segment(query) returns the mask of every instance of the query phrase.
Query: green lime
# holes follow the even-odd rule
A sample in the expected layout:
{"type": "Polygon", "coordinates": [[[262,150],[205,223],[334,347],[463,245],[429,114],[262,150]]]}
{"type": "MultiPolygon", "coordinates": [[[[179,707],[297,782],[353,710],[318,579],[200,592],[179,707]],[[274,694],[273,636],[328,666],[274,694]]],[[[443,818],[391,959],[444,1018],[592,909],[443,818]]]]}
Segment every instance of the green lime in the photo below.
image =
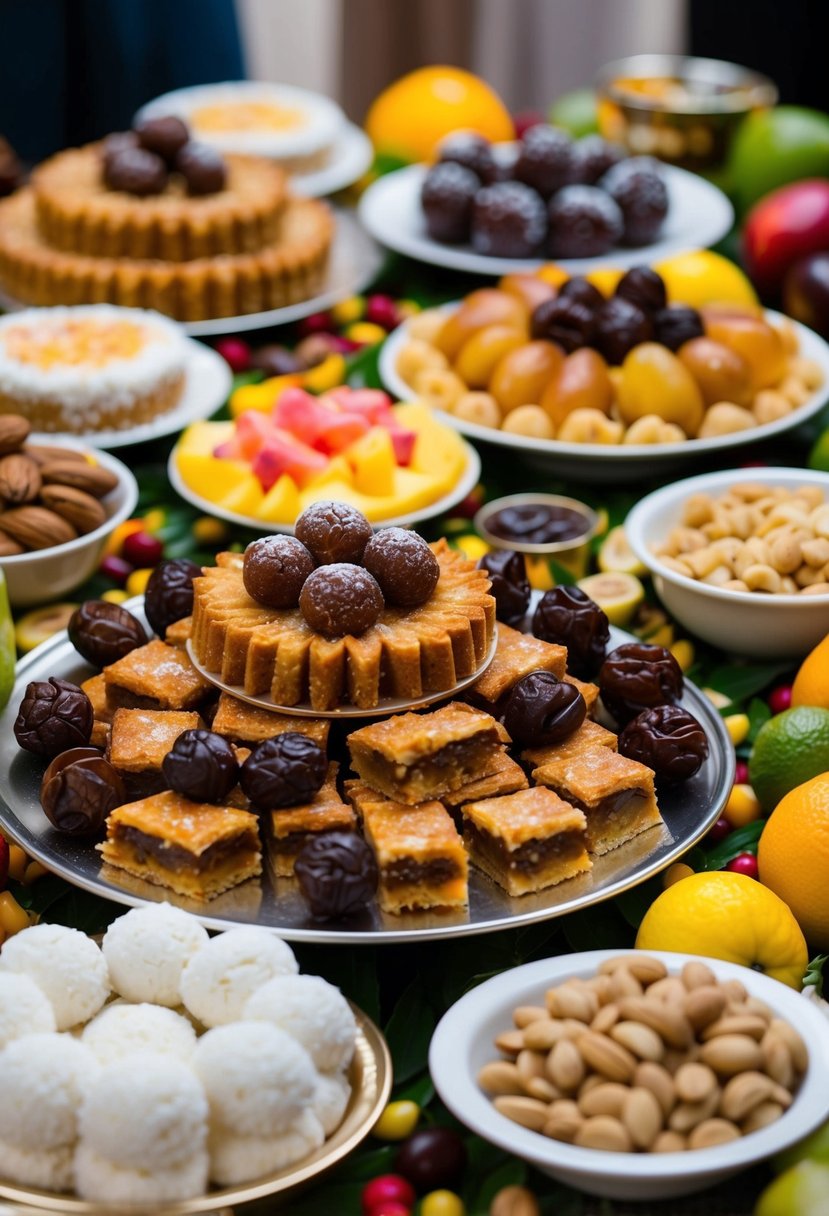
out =
{"type": "Polygon", "coordinates": [[[742,123],[733,142],[728,165],[728,175],[733,184],[738,206],[744,212],[764,195],[776,188],[801,179],[829,175],[829,116],[814,110],[793,106],[780,106],[750,114],[742,123]]]}
{"type": "Polygon", "coordinates": [[[0,570],[0,710],[8,703],[14,685],[15,677],[16,651],[14,625],[11,614],[6,584],[2,570],[0,570]]]}
{"type": "Polygon", "coordinates": [[[829,1167],[829,1123],[825,1123],[805,1139],[800,1141],[790,1148],[775,1156],[773,1160],[773,1166],[777,1173],[789,1169],[803,1160],[818,1161],[829,1167]]]}
{"type": "Polygon", "coordinates": [[[756,739],[749,764],[751,784],[765,812],[770,813],[788,792],[814,777],[829,771],[829,709],[803,706],[798,706],[774,716],[761,727],[756,739]]]}
{"type": "Polygon", "coordinates": [[[550,107],[548,115],[550,123],[565,129],[572,137],[577,138],[598,132],[596,97],[594,90],[585,88],[572,91],[561,95],[550,107]]]}
{"type": "Polygon", "coordinates": [[[829,1216],[829,1165],[810,1161],[803,1161],[774,1180],[761,1195],[754,1211],[757,1216],[829,1216]]]}
{"type": "Polygon", "coordinates": [[[820,471],[829,472],[829,427],[818,437],[811,450],[808,463],[809,468],[820,471]]]}

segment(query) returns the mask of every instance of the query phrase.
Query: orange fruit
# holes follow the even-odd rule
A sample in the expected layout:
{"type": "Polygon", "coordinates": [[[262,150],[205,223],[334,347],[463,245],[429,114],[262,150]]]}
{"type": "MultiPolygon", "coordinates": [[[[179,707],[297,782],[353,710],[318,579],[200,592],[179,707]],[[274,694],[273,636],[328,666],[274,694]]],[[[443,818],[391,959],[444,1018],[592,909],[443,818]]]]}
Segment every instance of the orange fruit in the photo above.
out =
{"type": "Polygon", "coordinates": [[[476,132],[493,142],[512,140],[515,136],[514,124],[505,105],[493,90],[476,75],[456,67],[441,65],[421,68],[402,77],[387,88],[372,102],[364,126],[377,152],[409,161],[424,161],[432,159],[441,140],[454,131],[462,129],[476,132]]]}
{"type": "Polygon", "coordinates": [[[761,837],[758,852],[760,880],[789,905],[810,944],[820,951],[829,950],[829,903],[826,896],[829,885],[829,773],[823,773],[790,791],[779,803],[769,818],[761,837]]]}
{"type": "Polygon", "coordinates": [[[821,707],[829,709],[829,634],[821,641],[804,660],[797,674],[792,687],[792,698],[791,703],[793,707],[802,706],[821,707]]]}
{"type": "Polygon", "coordinates": [[[654,265],[653,269],[659,273],[665,282],[669,303],[679,303],[698,308],[710,303],[723,303],[752,306],[757,304],[757,296],[747,276],[731,260],[709,250],[700,250],[678,254],[654,265]]]}

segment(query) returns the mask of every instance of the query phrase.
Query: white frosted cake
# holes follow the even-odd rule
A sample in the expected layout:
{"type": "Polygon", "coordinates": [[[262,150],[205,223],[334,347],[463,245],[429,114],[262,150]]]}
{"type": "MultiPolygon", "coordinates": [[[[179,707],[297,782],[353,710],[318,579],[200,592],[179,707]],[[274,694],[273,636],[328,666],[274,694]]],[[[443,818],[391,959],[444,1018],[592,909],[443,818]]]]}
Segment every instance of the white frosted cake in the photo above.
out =
{"type": "Polygon", "coordinates": [[[23,414],[37,431],[87,434],[105,430],[123,430],[147,421],[174,408],[184,389],[188,349],[183,330],[174,322],[154,312],[100,305],[30,309],[0,318],[0,412],[23,414]]]}

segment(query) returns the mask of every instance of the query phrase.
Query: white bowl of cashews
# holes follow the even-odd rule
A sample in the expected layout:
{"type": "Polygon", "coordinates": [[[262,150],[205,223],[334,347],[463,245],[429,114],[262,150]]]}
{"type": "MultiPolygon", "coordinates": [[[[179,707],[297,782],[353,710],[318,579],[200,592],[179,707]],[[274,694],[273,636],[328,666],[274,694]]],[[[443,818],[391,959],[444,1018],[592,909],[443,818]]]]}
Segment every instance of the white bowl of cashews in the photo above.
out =
{"type": "Polygon", "coordinates": [[[442,1100],[461,1122],[485,1139],[558,1180],[587,1192],[616,1199],[653,1200],[697,1192],[776,1154],[808,1134],[826,1118],[826,1090],[829,1079],[829,1023],[811,1002],[776,980],[737,964],[664,952],[642,952],[634,957],[657,967],[680,992],[648,995],[648,979],[631,998],[601,992],[599,974],[630,980],[629,956],[607,950],[578,953],[531,963],[503,973],[467,993],[444,1016],[433,1035],[429,1059],[431,1075],[442,1100]],[[632,1019],[647,1002],[694,1022],[684,1084],[699,1084],[708,1072],[717,1089],[699,1120],[686,1098],[661,1092],[651,1076],[683,1091],[676,1051],[662,1030],[661,1056],[636,1045],[632,1030],[650,1030],[642,1039],[653,1038],[660,1019],[637,1025],[632,1019]],[[556,1038],[555,1025],[583,1057],[580,1076],[559,1083],[552,1048],[544,1065],[537,1100],[508,1083],[481,1088],[481,1070],[495,1062],[498,1038],[505,1072],[532,1074],[543,1054],[527,1047],[518,1056],[518,1043],[533,1020],[540,1044],[542,1028],[556,1038]],[[746,1032],[707,1038],[703,1010],[714,987],[729,999],[718,1019],[739,1017],[746,1032]],[[602,1040],[609,1059],[627,1060],[635,1074],[608,1084],[597,1068],[587,1040],[602,1040]],[[561,997],[589,996],[598,1012],[580,1013],[584,1036],[573,1016],[564,1019],[551,990],[561,997]],[[755,1072],[715,1062],[715,1056],[740,1055],[735,1039],[756,1049],[755,1072]],[[583,1097],[592,1088],[604,1098],[622,1100],[614,1115],[595,1116],[583,1097]],[[766,1041],[782,1039],[789,1075],[766,1062],[766,1041]],[[672,1122],[683,1125],[684,1150],[670,1152],[669,1130],[672,1122]],[[788,1083],[789,1099],[779,1099],[780,1084],[762,1072],[765,1068],[788,1083]],[[556,1122],[570,1112],[575,1124],[563,1132],[556,1122]],[[761,1114],[777,1102],[776,1117],[768,1123],[761,1114]],[[765,1017],[766,1032],[750,1026],[765,1017]],[[596,1145],[605,1139],[608,1147],[586,1147],[574,1140],[596,1145]],[[541,1098],[547,1102],[547,1114],[540,1114],[541,1098]],[[713,1052],[711,1066],[699,1063],[713,1052]],[[602,1010],[610,1009],[599,1031],[602,1010]]]}
{"type": "Polygon", "coordinates": [[[829,473],[791,468],[754,467],[706,474],[682,480],[646,496],[628,515],[624,529],[631,548],[652,574],[655,590],[670,614],[694,635],[731,653],[761,658],[800,658],[821,641],[829,629],[829,473]]]}

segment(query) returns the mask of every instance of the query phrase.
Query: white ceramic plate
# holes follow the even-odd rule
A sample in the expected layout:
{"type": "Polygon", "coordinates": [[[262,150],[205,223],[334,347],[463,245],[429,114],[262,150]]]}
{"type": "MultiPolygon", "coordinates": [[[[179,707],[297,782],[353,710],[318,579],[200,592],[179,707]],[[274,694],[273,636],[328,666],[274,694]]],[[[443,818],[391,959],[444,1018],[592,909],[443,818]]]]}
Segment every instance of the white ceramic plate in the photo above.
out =
{"type": "MultiPolygon", "coordinates": [[[[638,444],[622,445],[583,444],[531,438],[464,421],[446,412],[443,420],[471,440],[519,452],[531,463],[557,475],[587,482],[605,481],[617,483],[656,478],[672,470],[686,467],[699,457],[713,457],[769,439],[793,429],[819,412],[829,400],[829,345],[812,330],[785,317],[796,329],[801,355],[820,364],[825,382],[806,403],[783,418],[745,431],[704,439],[657,445],[638,444]]],[[[396,363],[400,351],[408,339],[406,322],[389,336],[380,351],[379,371],[387,390],[400,400],[410,400],[417,396],[396,372],[396,363]]],[[[770,321],[783,321],[782,314],[769,310],[765,314],[770,321]]],[[[445,306],[448,313],[460,305],[454,303],[445,306]]]]}
{"type": "MultiPolygon", "coordinates": [[[[603,949],[542,960],[507,971],[468,992],[444,1015],[432,1039],[429,1058],[430,1070],[439,1095],[453,1114],[481,1137],[561,1181],[588,1192],[617,1199],[656,1200],[701,1190],[773,1155],[803,1138],[826,1118],[826,1092],[829,1081],[829,1024],[817,1007],[790,988],[751,969],[718,960],[703,959],[721,982],[736,978],[780,1016],[796,1026],[809,1045],[809,1066],[792,1106],[776,1123],[726,1145],[679,1153],[621,1153],[582,1148],[551,1139],[516,1124],[499,1113],[476,1083],[477,1073],[484,1063],[498,1056],[492,1045],[495,1036],[512,1025],[512,1011],[516,1006],[543,1004],[544,989],[573,977],[590,978],[602,962],[621,953],[603,949]]],[[[674,974],[695,956],[648,950],[674,974]]]]}
{"type": "Polygon", "coordinates": [[[320,168],[310,172],[295,174],[290,179],[293,192],[308,197],[324,197],[346,188],[365,174],[373,162],[374,152],[371,142],[360,126],[349,122],[343,128],[335,144],[328,162],[320,168]]]}
{"type": "MultiPolygon", "coordinates": [[[[385,246],[422,262],[475,274],[498,276],[511,272],[528,271],[554,259],[546,258],[522,259],[500,258],[478,254],[469,246],[444,245],[428,237],[420,205],[420,193],[427,166],[413,165],[381,177],[361,196],[359,215],[369,232],[385,246]]],[[[726,234],[733,224],[733,208],[724,194],[705,179],[674,166],[661,165],[669,197],[669,209],[658,242],[632,249],[619,247],[597,258],[555,259],[555,263],[572,274],[582,273],[600,266],[628,267],[652,262],[684,250],[710,247],[726,234]]]]}

